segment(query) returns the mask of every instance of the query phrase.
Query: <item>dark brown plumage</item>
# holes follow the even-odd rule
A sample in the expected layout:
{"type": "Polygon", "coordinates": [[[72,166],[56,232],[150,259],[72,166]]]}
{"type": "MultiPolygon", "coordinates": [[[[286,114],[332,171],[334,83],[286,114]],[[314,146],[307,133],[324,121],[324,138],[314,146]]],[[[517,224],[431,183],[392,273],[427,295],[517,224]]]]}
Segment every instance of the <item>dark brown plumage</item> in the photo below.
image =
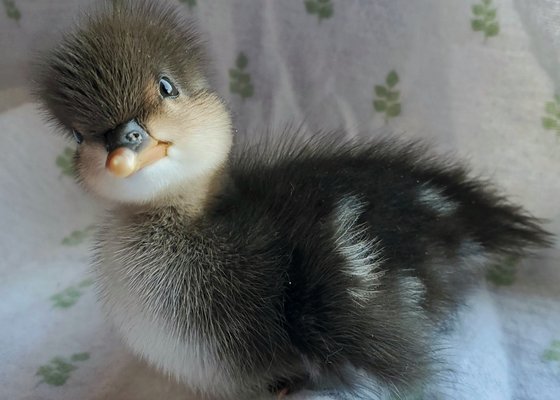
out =
{"type": "Polygon", "coordinates": [[[326,384],[346,385],[367,399],[426,383],[438,371],[435,337],[491,260],[508,255],[524,255],[528,248],[548,245],[549,237],[536,220],[492,191],[485,182],[470,179],[462,167],[430,157],[420,145],[383,140],[352,143],[338,135],[317,134],[311,140],[293,139],[298,132],[286,132],[277,140],[252,148],[237,147],[230,156],[232,130],[228,111],[206,83],[202,51],[196,35],[172,9],[150,2],[118,2],[116,6],[94,14],[45,58],[38,82],[38,94],[46,109],[65,131],[83,140],[76,153],[78,177],[89,191],[109,201],[110,211],[98,229],[95,268],[102,303],[131,348],[153,364],[207,396],[235,399],[326,384]],[[109,152],[122,146],[130,156],[142,159],[146,140],[166,153],[142,163],[125,178],[115,176],[106,162],[109,152]]]}
{"type": "Polygon", "coordinates": [[[204,74],[205,64],[203,51],[199,38],[190,22],[180,16],[172,6],[147,1],[134,3],[124,2],[104,3],[81,21],[74,35],[65,37],[57,47],[39,65],[37,72],[37,93],[56,122],[62,123],[63,128],[77,129],[84,135],[98,135],[124,121],[150,114],[154,107],[154,100],[145,90],[147,84],[163,75],[173,75],[184,91],[192,93],[207,86],[204,74]],[[74,111],[70,114],[66,112],[69,108],[74,111]],[[92,119],[96,121],[95,127],[91,123],[92,119]]]}

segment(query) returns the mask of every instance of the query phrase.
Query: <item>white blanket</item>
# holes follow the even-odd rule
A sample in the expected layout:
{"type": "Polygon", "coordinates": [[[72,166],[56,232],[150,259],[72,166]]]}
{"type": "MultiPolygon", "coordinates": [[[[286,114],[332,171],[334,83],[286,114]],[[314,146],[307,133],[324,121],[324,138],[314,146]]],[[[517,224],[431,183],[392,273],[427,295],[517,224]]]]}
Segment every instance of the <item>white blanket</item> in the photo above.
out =
{"type": "MultiPolygon", "coordinates": [[[[470,161],[476,173],[494,179],[503,190],[537,216],[549,219],[546,228],[560,234],[560,97],[554,98],[560,91],[560,2],[556,0],[467,0],[451,2],[447,0],[294,0],[249,2],[240,0],[184,0],[181,6],[198,21],[214,58],[215,84],[232,109],[239,135],[256,135],[268,129],[303,123],[309,130],[343,127],[352,135],[374,136],[380,133],[427,139],[442,152],[450,151],[470,161]]],[[[130,355],[112,328],[103,320],[87,270],[91,229],[100,210],[70,177],[71,144],[50,133],[22,88],[30,83],[24,78],[31,49],[42,48],[56,40],[53,27],[65,27],[86,1],[4,0],[0,5],[0,131],[3,152],[0,158],[0,399],[114,400],[193,399],[180,384],[173,383],[130,355]]],[[[451,372],[439,383],[414,399],[560,400],[560,252],[558,246],[530,260],[494,267],[486,282],[471,298],[448,342],[447,362],[451,372]]],[[[344,394],[301,393],[293,399],[344,398],[344,394]]]]}

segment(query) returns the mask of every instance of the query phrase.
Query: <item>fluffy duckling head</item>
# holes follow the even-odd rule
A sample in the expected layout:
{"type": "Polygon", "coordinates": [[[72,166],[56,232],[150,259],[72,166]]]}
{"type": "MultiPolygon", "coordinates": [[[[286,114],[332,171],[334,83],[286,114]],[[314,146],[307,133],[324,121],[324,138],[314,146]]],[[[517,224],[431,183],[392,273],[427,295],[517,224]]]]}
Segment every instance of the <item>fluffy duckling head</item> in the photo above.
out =
{"type": "Polygon", "coordinates": [[[79,143],[74,161],[78,178],[88,190],[105,199],[123,203],[145,203],[189,189],[192,183],[214,174],[226,162],[232,141],[230,116],[222,101],[208,86],[203,52],[199,38],[191,26],[175,9],[155,2],[141,1],[119,1],[101,8],[83,20],[75,30],[63,39],[60,45],[44,56],[38,75],[36,92],[46,111],[66,135],[73,138],[79,143]]]}

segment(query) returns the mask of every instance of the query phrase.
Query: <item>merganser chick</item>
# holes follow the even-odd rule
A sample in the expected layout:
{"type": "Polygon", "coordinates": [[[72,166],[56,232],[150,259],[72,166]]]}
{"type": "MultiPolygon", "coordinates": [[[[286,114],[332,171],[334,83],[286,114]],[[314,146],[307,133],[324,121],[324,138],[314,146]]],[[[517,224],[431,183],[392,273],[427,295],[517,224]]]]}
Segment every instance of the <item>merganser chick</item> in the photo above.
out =
{"type": "Polygon", "coordinates": [[[384,140],[351,141],[331,135],[316,135],[306,141],[286,132],[277,142],[267,141],[253,148],[233,146],[232,121],[223,100],[209,87],[205,52],[195,29],[171,6],[146,1],[118,1],[89,16],[43,59],[36,89],[44,107],[63,133],[79,142],[74,160],[77,177],[85,189],[110,204],[106,218],[98,223],[95,270],[102,305],[132,350],[157,368],[177,378],[206,397],[238,400],[273,392],[280,395],[329,383],[362,389],[366,385],[369,393],[396,392],[429,381],[438,367],[434,338],[491,260],[507,255],[524,255],[528,249],[548,245],[549,236],[534,218],[496,193],[486,183],[469,178],[462,167],[430,157],[421,146],[384,140]]]}

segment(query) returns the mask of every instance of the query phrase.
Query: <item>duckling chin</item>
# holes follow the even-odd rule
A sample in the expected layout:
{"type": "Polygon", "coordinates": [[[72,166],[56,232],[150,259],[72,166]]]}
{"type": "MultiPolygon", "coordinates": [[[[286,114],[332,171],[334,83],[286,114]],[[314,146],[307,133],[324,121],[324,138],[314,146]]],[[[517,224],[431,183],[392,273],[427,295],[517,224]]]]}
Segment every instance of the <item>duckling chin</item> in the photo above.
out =
{"type": "Polygon", "coordinates": [[[98,226],[95,270],[104,308],[134,352],[204,395],[234,400],[273,391],[280,394],[325,383],[348,386],[369,399],[386,390],[395,391],[425,383],[434,376],[434,334],[458,305],[489,260],[506,255],[523,255],[527,248],[548,245],[549,236],[534,219],[480,183],[470,179],[462,168],[426,157],[423,147],[382,141],[364,143],[337,141],[333,136],[319,135],[308,141],[290,139],[232,152],[232,122],[223,101],[208,87],[204,53],[195,31],[172,8],[152,2],[120,1],[85,19],[78,30],[65,37],[60,46],[45,56],[37,81],[37,95],[62,132],[80,142],[75,159],[77,176],[86,189],[111,203],[107,217],[98,226]]]}

